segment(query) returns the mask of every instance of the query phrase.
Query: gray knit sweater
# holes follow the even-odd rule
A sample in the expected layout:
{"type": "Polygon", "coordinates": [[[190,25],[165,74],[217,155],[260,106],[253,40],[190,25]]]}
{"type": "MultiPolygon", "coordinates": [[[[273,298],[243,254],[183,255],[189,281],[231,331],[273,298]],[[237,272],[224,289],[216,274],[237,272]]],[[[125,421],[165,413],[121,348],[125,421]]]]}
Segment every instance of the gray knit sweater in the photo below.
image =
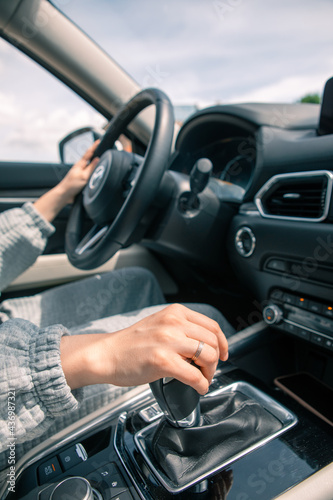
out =
{"type": "MultiPolygon", "coordinates": [[[[59,347],[61,336],[67,333],[66,329],[60,325],[40,328],[27,321],[20,319],[11,319],[0,324],[0,470],[8,467],[13,464],[10,444],[15,443],[15,462],[19,458],[21,449],[20,444],[33,439],[45,433],[56,417],[64,416],[78,407],[78,401],[67,384],[61,367],[59,347]]],[[[12,209],[0,214],[0,289],[3,290],[13,279],[30,266],[43,251],[48,237],[54,231],[54,227],[41,217],[31,204],[26,204],[21,208],[12,209]]]]}

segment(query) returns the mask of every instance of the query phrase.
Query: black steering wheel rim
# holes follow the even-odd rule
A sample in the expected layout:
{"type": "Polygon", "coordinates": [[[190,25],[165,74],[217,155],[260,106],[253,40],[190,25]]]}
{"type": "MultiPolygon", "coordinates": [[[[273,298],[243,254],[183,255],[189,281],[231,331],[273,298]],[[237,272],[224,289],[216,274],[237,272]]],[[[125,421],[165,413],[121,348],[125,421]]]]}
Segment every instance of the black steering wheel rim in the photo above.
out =
{"type": "Polygon", "coordinates": [[[167,165],[172,143],[174,127],[174,120],[173,107],[168,97],[160,89],[145,89],[132,98],[112,119],[99,146],[96,151],[96,156],[102,156],[104,152],[110,149],[120,134],[124,132],[129,124],[142,110],[151,105],[155,105],[155,122],[154,127],[139,174],[136,179],[135,183],[114,220],[103,231],[94,245],[78,252],[78,248],[82,248],[82,229],[85,213],[82,200],[82,195],[78,196],[74,203],[67,225],[65,239],[65,248],[69,261],[76,267],[80,269],[93,269],[101,265],[111,258],[118,250],[125,246],[127,242],[155,197],[167,165]]]}

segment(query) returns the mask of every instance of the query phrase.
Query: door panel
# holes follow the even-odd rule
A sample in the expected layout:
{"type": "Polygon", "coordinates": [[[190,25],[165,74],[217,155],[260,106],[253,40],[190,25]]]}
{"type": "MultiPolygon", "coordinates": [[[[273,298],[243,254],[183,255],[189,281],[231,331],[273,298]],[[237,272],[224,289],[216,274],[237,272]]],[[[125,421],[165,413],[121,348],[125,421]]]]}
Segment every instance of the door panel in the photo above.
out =
{"type": "Polygon", "coordinates": [[[38,258],[35,264],[15,280],[11,284],[5,291],[5,293],[21,290],[38,289],[61,284],[73,280],[81,278],[98,273],[106,272],[125,267],[138,266],[148,269],[155,274],[165,295],[177,293],[178,288],[175,282],[151,253],[145,248],[138,245],[132,245],[131,247],[120,251],[111,259],[102,266],[96,269],[88,271],[82,271],[72,266],[69,262],[65,254],[53,255],[43,255],[38,258]]]}
{"type": "MultiPolygon", "coordinates": [[[[0,162],[0,212],[13,208],[21,206],[24,202],[33,202],[40,196],[59,182],[67,172],[70,166],[61,164],[47,163],[0,162]]],[[[50,237],[44,254],[64,253],[64,238],[67,220],[70,212],[70,206],[64,208],[53,223],[56,228],[56,232],[50,237]]]]}

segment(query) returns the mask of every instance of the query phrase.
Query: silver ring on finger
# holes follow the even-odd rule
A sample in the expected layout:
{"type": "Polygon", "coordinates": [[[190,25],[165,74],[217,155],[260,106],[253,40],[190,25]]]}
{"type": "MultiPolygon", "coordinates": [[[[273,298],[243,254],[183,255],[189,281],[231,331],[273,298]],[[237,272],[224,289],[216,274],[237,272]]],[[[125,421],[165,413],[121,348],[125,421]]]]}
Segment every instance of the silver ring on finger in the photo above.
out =
{"type": "Polygon", "coordinates": [[[196,362],[196,361],[199,357],[202,352],[204,346],[204,342],[203,341],[199,341],[197,350],[196,351],[192,358],[191,357],[191,362],[196,362]]]}

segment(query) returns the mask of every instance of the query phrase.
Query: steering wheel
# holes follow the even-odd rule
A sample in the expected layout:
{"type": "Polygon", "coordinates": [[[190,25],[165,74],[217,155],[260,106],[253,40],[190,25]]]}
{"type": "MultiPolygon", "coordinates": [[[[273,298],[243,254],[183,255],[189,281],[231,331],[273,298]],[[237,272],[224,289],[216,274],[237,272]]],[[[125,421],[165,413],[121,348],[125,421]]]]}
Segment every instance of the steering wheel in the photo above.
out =
{"type": "Polygon", "coordinates": [[[79,269],[94,269],[107,261],[120,249],[125,246],[157,194],[161,180],[166,168],[171,148],[174,128],[174,117],[172,104],[167,96],[160,90],[151,88],[142,91],[132,98],[112,119],[95,153],[100,160],[82,193],[76,198],[69,217],[65,238],[65,248],[69,261],[79,269]],[[144,157],[121,151],[111,149],[119,135],[124,132],[129,124],[142,110],[152,104],[156,108],[154,128],[144,157]],[[82,229],[86,212],[93,223],[90,230],[83,237],[82,229]]]}

